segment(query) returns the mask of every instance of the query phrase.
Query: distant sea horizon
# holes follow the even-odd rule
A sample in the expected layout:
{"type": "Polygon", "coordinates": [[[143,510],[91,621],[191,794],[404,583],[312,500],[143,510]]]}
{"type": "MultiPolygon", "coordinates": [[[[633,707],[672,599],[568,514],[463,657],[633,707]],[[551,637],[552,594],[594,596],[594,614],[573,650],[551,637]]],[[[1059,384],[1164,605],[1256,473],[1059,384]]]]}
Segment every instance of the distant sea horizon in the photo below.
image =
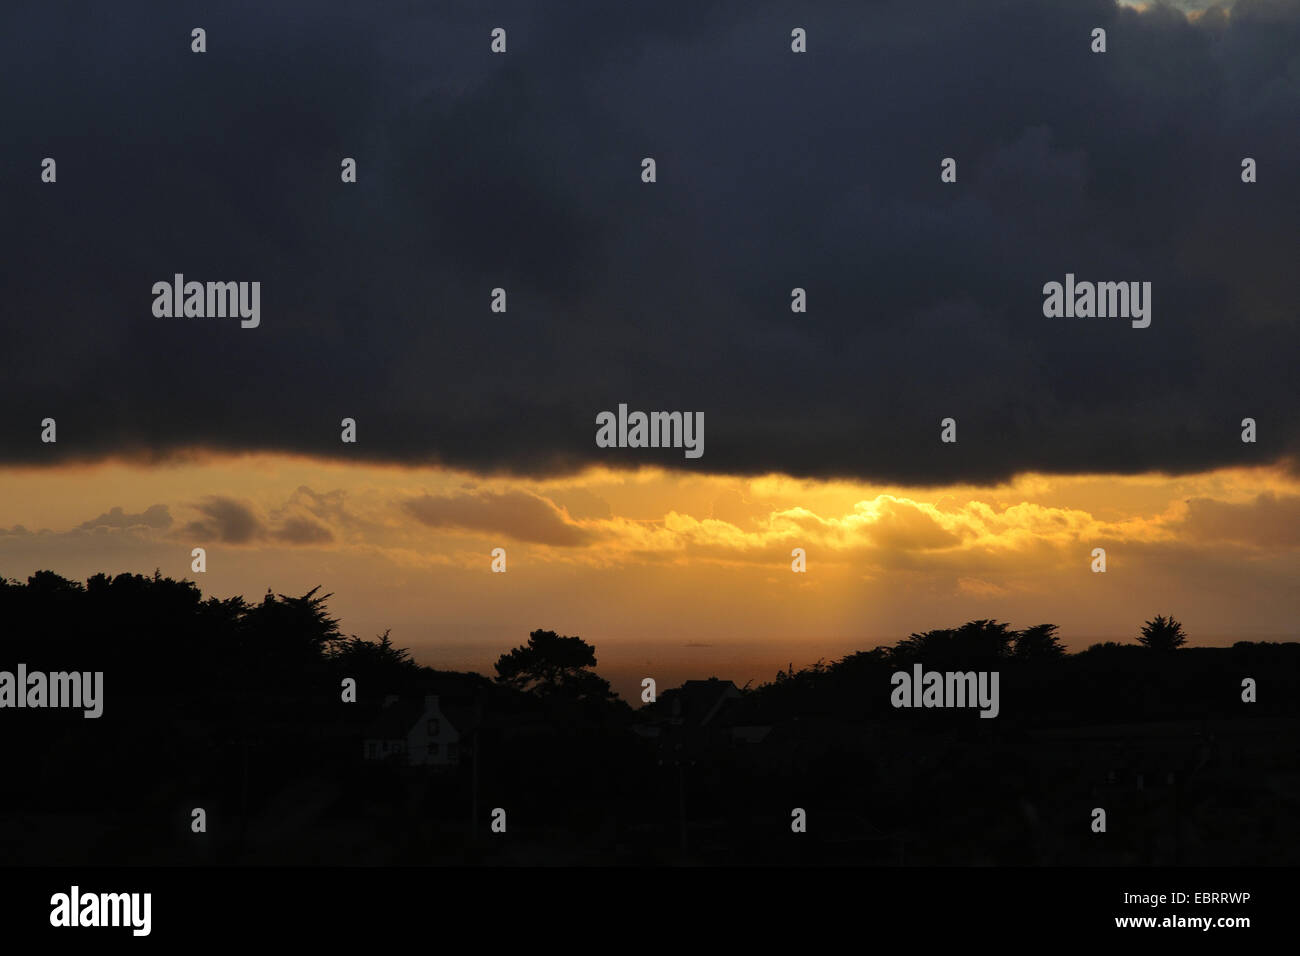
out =
{"type": "MultiPolygon", "coordinates": [[[[642,681],[646,676],[655,678],[657,694],[691,680],[703,680],[714,677],[752,688],[774,680],[779,670],[807,668],[821,659],[828,664],[856,652],[894,644],[908,635],[872,638],[816,638],[700,641],[696,640],[595,638],[579,635],[596,647],[597,671],[623,700],[635,707],[641,706],[642,681]]],[[[408,649],[417,663],[441,670],[475,672],[489,678],[495,677],[494,663],[502,653],[526,641],[527,634],[499,647],[486,648],[483,642],[433,642],[409,645],[408,649]]],[[[1191,635],[1187,647],[1227,647],[1239,641],[1280,642],[1300,640],[1298,634],[1253,633],[1247,627],[1235,634],[1191,635]]],[[[1097,643],[1137,644],[1137,633],[1062,637],[1068,653],[1077,653],[1097,643]]]]}

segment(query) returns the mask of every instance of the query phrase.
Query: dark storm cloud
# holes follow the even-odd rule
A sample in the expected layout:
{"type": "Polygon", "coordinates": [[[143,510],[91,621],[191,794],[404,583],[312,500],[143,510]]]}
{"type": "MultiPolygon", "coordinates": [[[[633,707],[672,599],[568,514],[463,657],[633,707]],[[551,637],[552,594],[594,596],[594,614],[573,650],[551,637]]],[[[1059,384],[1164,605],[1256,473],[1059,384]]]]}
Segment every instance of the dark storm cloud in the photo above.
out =
{"type": "Polygon", "coordinates": [[[0,81],[11,92],[3,151],[5,346],[0,352],[0,457],[46,463],[119,454],[154,457],[195,445],[551,474],[593,462],[928,482],[999,479],[1017,471],[1181,471],[1297,455],[1295,210],[1300,208],[1300,3],[1249,2],[1190,21],[1170,8],[1142,14],[1099,0],[630,4],[589,1],[546,5],[256,4],[5,10],[0,81]],[[595,415],[622,402],[632,409],[704,411],[708,444],[699,461],[666,449],[597,449],[595,415]],[[1152,281],[1152,327],[1133,330],[1124,319],[1044,319],[1041,288],[1070,272],[1082,279],[1152,281]],[[179,272],[199,281],[261,281],[261,327],[241,330],[237,319],[154,319],[150,286],[179,272]],[[957,418],[959,443],[939,444],[939,420],[957,418]],[[508,29],[508,54],[488,53],[492,27],[508,29]],[[1088,52],[1092,27],[1109,30],[1109,53],[1088,52]],[[189,53],[191,27],[206,27],[209,53],[189,53]],[[1241,157],[1259,160],[1259,184],[1240,182],[1241,157]],[[38,182],[42,157],[58,159],[58,184],[38,182]],[[1244,416],[1259,420],[1259,444],[1238,441],[1244,416]],[[342,157],[358,159],[359,183],[339,183],[342,157]],[[40,419],[58,419],[58,444],[40,444],[40,419]],[[808,314],[789,312],[792,287],[808,289],[808,314]],[[958,184],[939,183],[944,156],[958,159],[958,184]],[[790,53],[792,27],[807,28],[809,53],[790,53]],[[338,441],[343,416],[358,420],[358,443],[338,441]],[[488,311],[493,287],[508,289],[508,313],[488,311]],[[639,182],[643,156],[658,160],[658,183],[639,182]]]}

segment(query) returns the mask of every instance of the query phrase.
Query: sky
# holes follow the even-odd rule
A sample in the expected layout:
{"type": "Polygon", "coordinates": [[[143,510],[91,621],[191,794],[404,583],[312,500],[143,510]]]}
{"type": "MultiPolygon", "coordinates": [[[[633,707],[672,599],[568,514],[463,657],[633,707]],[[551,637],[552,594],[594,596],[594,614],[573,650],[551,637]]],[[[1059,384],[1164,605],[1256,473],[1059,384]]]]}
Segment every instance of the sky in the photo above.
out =
{"type": "Polygon", "coordinates": [[[1142,622],[1159,613],[1177,615],[1196,645],[1293,638],[1300,574],[1300,481],[1277,469],[1238,467],[1182,476],[1024,475],[1005,485],[914,488],[783,476],[684,475],[662,469],[594,469],[550,480],[486,477],[465,471],[323,462],[302,456],[216,456],[162,467],[114,462],[56,469],[12,468],[0,475],[0,565],[11,578],[47,567],[79,580],[99,571],[165,574],[198,581],[205,593],[258,599],[268,588],[293,596],[321,586],[345,632],[371,638],[386,630],[425,664],[490,674],[493,661],[538,628],[580,635],[597,646],[598,669],[627,697],[650,675],[661,688],[708,675],[761,684],[790,663],[800,666],[975,618],[1003,619],[1018,627],[1055,622],[1072,651],[1102,640],[1134,641],[1142,622]],[[206,548],[207,572],[190,573],[193,547],[206,548]],[[494,548],[505,549],[506,573],[490,571],[494,548]],[[794,548],[805,549],[807,572],[791,571],[794,548]],[[1107,572],[1091,571],[1096,547],[1106,549],[1107,572]]]}
{"type": "Polygon", "coordinates": [[[369,636],[386,628],[428,664],[482,668],[538,626],[585,637],[621,689],[640,673],[764,680],[782,667],[978,617],[1060,624],[1068,644],[1131,638],[1150,615],[1176,612],[1196,643],[1293,636],[1300,513],[1294,212],[1300,205],[1300,2],[1140,6],[1085,0],[690,4],[401,3],[173,4],[146,17],[119,16],[94,5],[23,5],[0,13],[0,84],[11,92],[0,165],[5,210],[0,415],[0,575],[136,570],[188,576],[191,547],[210,549],[203,590],[221,596],[326,589],[346,631],[369,636]],[[618,407],[703,412],[705,451],[597,447],[595,416],[618,407]],[[1151,282],[1151,322],[1044,316],[1042,287],[1069,274],[1081,280],[1151,282]],[[189,280],[261,282],[261,322],[154,315],[152,286],[180,272],[189,280]],[[491,548],[507,548],[507,574],[489,572],[491,548]],[[1107,574],[1090,572],[1092,547],[1107,548],[1107,574]],[[808,573],[790,572],[792,548],[807,549],[808,573]],[[507,29],[507,52],[490,53],[490,30],[507,29]],[[808,53],[790,52],[792,28],[807,30],[808,53]],[[357,182],[340,182],[342,158],[357,159],[357,182]],[[207,53],[190,52],[193,27],[207,30],[207,53]],[[357,442],[340,442],[342,418],[356,419],[357,442]],[[957,421],[957,443],[938,440],[945,417],[957,421]],[[42,158],[57,160],[57,182],[41,182],[42,158]],[[1107,53],[1090,52],[1095,27],[1107,30],[1107,53]],[[57,420],[57,443],[40,441],[44,418],[57,420]],[[1240,441],[1244,417],[1257,420],[1257,442],[1240,441]],[[1257,182],[1242,183],[1242,158],[1257,161],[1257,182]],[[806,289],[807,312],[791,312],[793,288],[806,289]],[[956,159],[957,182],[939,179],[945,157],[956,159]],[[656,159],[656,182],[641,181],[643,158],[656,159]],[[494,288],[506,289],[507,311],[490,310],[494,288]]]}

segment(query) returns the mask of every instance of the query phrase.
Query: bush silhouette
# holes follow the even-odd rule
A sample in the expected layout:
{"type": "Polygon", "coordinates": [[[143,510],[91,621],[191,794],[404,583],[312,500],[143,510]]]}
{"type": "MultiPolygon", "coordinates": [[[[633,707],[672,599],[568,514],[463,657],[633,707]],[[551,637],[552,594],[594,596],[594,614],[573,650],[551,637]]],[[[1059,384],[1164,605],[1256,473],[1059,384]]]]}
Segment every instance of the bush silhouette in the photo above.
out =
{"type": "Polygon", "coordinates": [[[1181,624],[1170,616],[1166,617],[1159,615],[1143,625],[1139,639],[1139,643],[1153,650],[1173,650],[1183,645],[1187,639],[1181,624]]]}

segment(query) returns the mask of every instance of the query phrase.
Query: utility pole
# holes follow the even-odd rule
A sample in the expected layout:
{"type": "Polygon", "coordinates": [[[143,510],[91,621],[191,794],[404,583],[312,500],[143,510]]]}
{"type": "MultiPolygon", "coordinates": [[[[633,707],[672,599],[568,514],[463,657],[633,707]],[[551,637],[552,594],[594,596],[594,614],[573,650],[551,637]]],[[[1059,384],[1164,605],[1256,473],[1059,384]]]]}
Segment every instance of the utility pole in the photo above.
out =
{"type": "Polygon", "coordinates": [[[481,745],[481,733],[484,717],[484,709],[481,700],[476,700],[474,710],[474,723],[472,731],[472,755],[470,823],[470,840],[472,844],[477,843],[477,819],[479,768],[481,745]]]}
{"type": "Polygon", "coordinates": [[[681,852],[685,854],[687,847],[687,831],[685,811],[684,776],[684,769],[679,753],[679,758],[677,762],[679,781],[679,802],[680,836],[681,852]]]}
{"type": "Polygon", "coordinates": [[[472,775],[470,821],[470,834],[471,842],[476,842],[477,836],[477,813],[479,765],[481,742],[479,730],[476,728],[473,735],[472,756],[472,775]]]}

